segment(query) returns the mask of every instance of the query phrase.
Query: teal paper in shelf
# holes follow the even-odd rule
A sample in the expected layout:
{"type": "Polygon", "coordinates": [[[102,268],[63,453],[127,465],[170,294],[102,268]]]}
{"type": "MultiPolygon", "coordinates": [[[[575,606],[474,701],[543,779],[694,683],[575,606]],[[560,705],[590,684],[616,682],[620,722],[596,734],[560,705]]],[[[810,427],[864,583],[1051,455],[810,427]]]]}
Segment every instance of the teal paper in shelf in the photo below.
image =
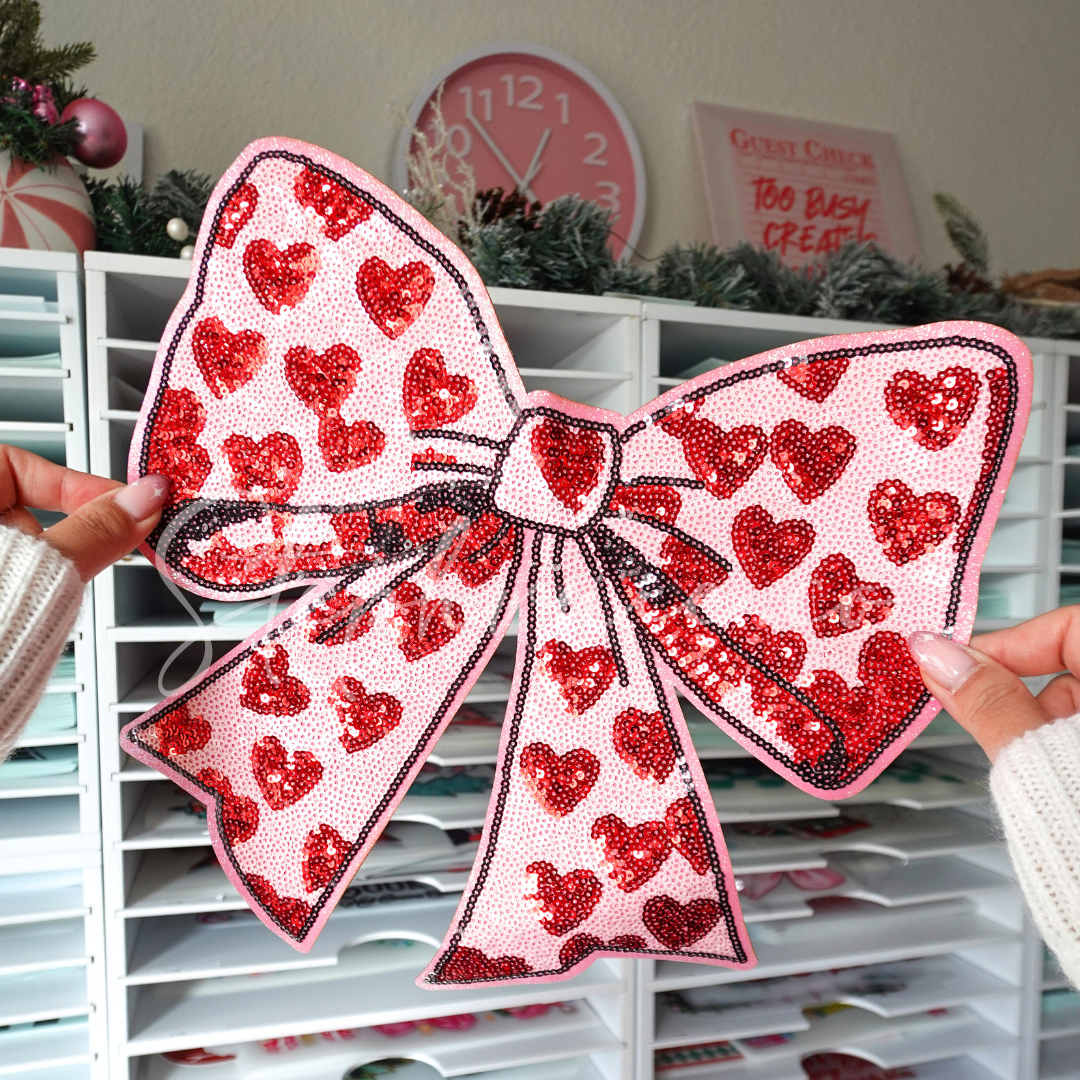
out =
{"type": "Polygon", "coordinates": [[[728,361],[713,357],[709,357],[695,364],[679,373],[680,377],[691,379],[725,365],[728,361]]]}
{"type": "Polygon", "coordinates": [[[0,765],[0,783],[7,780],[61,775],[75,773],[78,768],[78,747],[69,745],[55,747],[29,747],[17,748],[10,757],[0,765]]]}
{"type": "Polygon", "coordinates": [[[1071,565],[1080,566],[1080,540],[1063,539],[1061,543],[1061,563],[1064,565],[1071,565]]]}
{"type": "Polygon", "coordinates": [[[61,367],[61,356],[59,352],[32,356],[0,357],[0,371],[4,368],[25,368],[54,369],[61,367]]]}
{"type": "Polygon", "coordinates": [[[210,600],[202,600],[199,605],[199,613],[211,615],[215,625],[221,624],[230,626],[254,628],[260,627],[283,612],[289,605],[290,601],[281,601],[275,605],[270,602],[244,603],[210,600]]]}
{"type": "Polygon", "coordinates": [[[976,617],[984,619],[998,619],[1009,618],[1011,613],[1010,599],[1007,590],[993,584],[981,583],[979,590],[976,617]]]}
{"type": "Polygon", "coordinates": [[[68,730],[76,726],[76,717],[75,696],[70,693],[59,693],[57,694],[47,694],[35,710],[25,730],[25,735],[43,735],[68,730]]]}
{"type": "Polygon", "coordinates": [[[76,679],[75,655],[69,653],[61,656],[54,669],[51,678],[58,681],[68,681],[76,679]]]}
{"type": "Polygon", "coordinates": [[[47,308],[45,297],[19,294],[0,294],[0,311],[33,312],[45,313],[47,308]]]}
{"type": "Polygon", "coordinates": [[[1060,588],[1059,595],[1059,605],[1064,606],[1080,603],[1080,582],[1063,582],[1060,588]]]}

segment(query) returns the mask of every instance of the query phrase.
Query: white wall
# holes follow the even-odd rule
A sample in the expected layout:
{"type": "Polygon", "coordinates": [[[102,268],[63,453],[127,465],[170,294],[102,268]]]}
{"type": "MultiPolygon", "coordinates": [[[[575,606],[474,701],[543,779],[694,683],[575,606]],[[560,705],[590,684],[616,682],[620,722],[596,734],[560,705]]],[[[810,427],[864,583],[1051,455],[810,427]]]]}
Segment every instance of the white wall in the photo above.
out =
{"type": "Polygon", "coordinates": [[[42,0],[45,35],[50,43],[90,39],[100,58],[81,75],[94,94],[145,125],[148,175],[178,166],[220,174],[244,145],[258,136],[282,134],[322,144],[387,180],[397,125],[390,105],[407,106],[432,71],[462,50],[494,40],[531,40],[559,49],[593,70],[623,104],[644,148],[650,196],[641,250],[653,256],[672,240],[708,239],[708,225],[689,119],[689,103],[696,99],[891,131],[897,136],[927,260],[935,265],[953,257],[929,200],[935,190],[949,190],[974,210],[989,232],[996,271],[1080,265],[1080,2],[1069,0],[338,0],[42,0]]]}

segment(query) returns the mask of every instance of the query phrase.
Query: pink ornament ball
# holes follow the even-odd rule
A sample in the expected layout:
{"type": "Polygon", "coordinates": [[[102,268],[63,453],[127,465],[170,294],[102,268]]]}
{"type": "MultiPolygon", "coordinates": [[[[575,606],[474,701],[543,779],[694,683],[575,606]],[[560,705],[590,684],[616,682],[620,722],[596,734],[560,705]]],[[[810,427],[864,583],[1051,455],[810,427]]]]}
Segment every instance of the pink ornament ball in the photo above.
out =
{"type": "Polygon", "coordinates": [[[90,98],[80,98],[68,104],[61,114],[61,123],[73,119],[77,121],[77,141],[73,154],[80,162],[92,168],[107,169],[117,164],[124,156],[127,146],[127,133],[121,117],[110,107],[101,101],[90,98]]]}

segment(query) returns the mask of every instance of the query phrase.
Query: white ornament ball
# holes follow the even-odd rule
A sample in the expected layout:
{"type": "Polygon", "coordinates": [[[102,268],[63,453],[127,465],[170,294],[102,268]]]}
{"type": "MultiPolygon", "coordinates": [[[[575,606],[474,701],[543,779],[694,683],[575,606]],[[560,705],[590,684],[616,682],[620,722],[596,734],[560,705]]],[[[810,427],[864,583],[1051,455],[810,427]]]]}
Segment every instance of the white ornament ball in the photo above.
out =
{"type": "Polygon", "coordinates": [[[179,217],[174,217],[167,222],[166,231],[169,237],[175,241],[183,241],[187,239],[190,231],[187,222],[183,219],[179,217]]]}
{"type": "Polygon", "coordinates": [[[186,245],[179,251],[179,258],[186,260],[191,260],[194,255],[195,249],[194,245],[186,245]]]}

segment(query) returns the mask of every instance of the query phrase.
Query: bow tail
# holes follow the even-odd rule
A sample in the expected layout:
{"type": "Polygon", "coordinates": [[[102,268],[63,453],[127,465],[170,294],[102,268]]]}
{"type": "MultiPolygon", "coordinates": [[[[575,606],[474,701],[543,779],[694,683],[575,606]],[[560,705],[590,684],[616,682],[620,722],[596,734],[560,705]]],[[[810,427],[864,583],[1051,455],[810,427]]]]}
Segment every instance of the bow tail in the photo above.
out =
{"type": "Polygon", "coordinates": [[[521,536],[510,537],[497,557],[459,565],[433,546],[414,557],[376,566],[314,591],[183,689],[124,729],[120,740],[126,751],[164,774],[208,806],[209,834],[222,867],[260,920],[300,951],[308,951],[360,863],[370,851],[433,746],[496,647],[512,616],[522,554],[521,536]]]}
{"type": "Polygon", "coordinates": [[[553,572],[554,537],[537,533],[532,538],[526,591],[522,603],[515,680],[503,727],[499,761],[482,844],[448,936],[418,983],[429,987],[567,979],[598,956],[679,958],[743,968],[756,963],[741,920],[730,864],[710,796],[673,691],[660,677],[651,652],[603,577],[589,539],[567,540],[561,555],[562,583],[553,572]]]}

